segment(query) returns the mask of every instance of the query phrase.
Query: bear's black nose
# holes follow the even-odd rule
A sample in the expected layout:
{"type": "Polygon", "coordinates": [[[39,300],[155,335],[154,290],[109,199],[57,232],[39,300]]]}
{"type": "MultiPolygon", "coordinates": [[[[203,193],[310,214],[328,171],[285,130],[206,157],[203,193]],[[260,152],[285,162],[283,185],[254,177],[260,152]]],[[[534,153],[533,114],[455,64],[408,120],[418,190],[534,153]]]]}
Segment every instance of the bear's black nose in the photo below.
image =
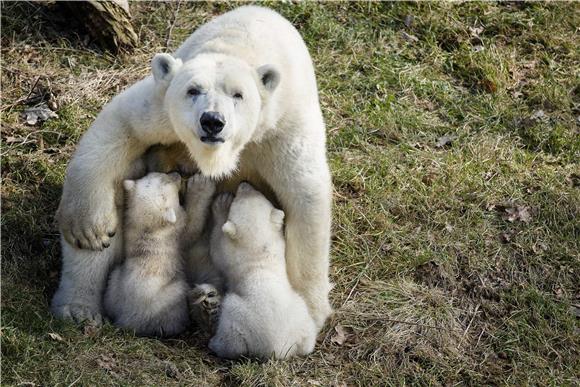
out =
{"type": "Polygon", "coordinates": [[[209,111],[203,113],[200,119],[200,123],[203,131],[210,136],[214,136],[223,130],[225,123],[225,119],[221,113],[213,111],[209,111]]]}

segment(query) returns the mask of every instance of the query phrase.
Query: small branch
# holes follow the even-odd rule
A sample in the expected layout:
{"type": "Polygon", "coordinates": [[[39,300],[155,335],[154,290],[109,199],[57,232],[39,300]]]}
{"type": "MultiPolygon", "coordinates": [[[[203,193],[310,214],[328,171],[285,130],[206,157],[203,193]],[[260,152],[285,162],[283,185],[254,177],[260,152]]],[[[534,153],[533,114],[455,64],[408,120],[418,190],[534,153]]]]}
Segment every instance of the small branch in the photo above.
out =
{"type": "Polygon", "coordinates": [[[177,19],[178,13],[180,8],[181,0],[179,0],[175,9],[173,15],[172,20],[167,33],[166,43],[165,45],[167,49],[169,48],[169,44],[171,39],[171,35],[177,19]]]}

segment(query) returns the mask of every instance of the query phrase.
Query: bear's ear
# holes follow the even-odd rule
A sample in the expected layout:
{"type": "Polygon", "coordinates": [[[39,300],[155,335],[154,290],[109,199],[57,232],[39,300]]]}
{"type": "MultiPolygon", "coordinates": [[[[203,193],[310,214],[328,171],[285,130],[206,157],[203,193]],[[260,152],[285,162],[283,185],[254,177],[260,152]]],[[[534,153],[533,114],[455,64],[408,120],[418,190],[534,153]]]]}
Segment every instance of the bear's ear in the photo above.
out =
{"type": "Polygon", "coordinates": [[[173,225],[176,221],[177,220],[175,210],[172,208],[168,208],[165,212],[163,216],[163,219],[169,223],[173,225]]]}
{"type": "Polygon", "coordinates": [[[268,92],[273,92],[279,84],[280,80],[280,73],[275,66],[270,64],[260,66],[257,70],[258,76],[262,84],[268,92]]]}
{"type": "Polygon", "coordinates": [[[134,189],[135,185],[135,181],[133,180],[124,180],[123,182],[123,186],[126,191],[130,191],[134,189]]]}
{"type": "Polygon", "coordinates": [[[177,69],[181,66],[182,62],[181,59],[177,59],[169,54],[163,53],[161,54],[156,54],[151,63],[153,76],[156,82],[169,83],[173,77],[177,69]]]}
{"type": "Polygon", "coordinates": [[[282,228],[284,221],[285,213],[281,210],[273,208],[271,212],[271,216],[270,216],[272,223],[280,229],[282,228]]]}
{"type": "Polygon", "coordinates": [[[237,235],[237,229],[234,223],[228,220],[222,227],[222,231],[232,239],[236,239],[237,235]]]}

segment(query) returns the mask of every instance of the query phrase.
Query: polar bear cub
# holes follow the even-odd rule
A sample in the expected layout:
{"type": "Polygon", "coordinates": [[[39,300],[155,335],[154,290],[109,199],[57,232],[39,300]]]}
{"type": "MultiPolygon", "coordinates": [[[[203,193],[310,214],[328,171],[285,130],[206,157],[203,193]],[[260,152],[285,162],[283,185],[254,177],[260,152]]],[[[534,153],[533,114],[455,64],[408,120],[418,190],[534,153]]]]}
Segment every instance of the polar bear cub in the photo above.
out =
{"type": "Polygon", "coordinates": [[[187,285],[184,273],[179,243],[186,222],[185,213],[179,202],[180,175],[176,173],[169,174],[151,173],[138,180],[125,180],[123,184],[126,194],[127,209],[125,213],[124,246],[124,262],[112,271],[105,295],[105,309],[115,325],[135,330],[136,334],[147,335],[169,336],[177,334],[186,329],[189,323],[186,300],[187,285]]]}
{"type": "Polygon", "coordinates": [[[263,195],[247,183],[241,183],[234,199],[227,193],[217,197],[212,207],[214,222],[210,249],[213,262],[226,278],[227,292],[223,300],[216,333],[208,345],[219,357],[236,358],[242,355],[264,358],[274,357],[282,359],[295,355],[306,355],[314,349],[317,330],[304,301],[292,288],[287,277],[285,257],[285,240],[283,230],[284,212],[275,208],[263,195]]]}

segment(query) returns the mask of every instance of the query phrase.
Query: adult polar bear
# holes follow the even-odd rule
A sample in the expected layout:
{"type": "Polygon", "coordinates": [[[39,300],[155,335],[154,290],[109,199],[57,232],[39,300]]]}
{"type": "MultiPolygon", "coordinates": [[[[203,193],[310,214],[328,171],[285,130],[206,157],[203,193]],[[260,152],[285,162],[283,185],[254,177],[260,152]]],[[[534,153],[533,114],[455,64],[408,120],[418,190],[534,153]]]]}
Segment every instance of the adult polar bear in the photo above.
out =
{"type": "Polygon", "coordinates": [[[132,173],[135,165],[151,145],[185,143],[193,161],[202,173],[233,185],[242,180],[247,180],[259,187],[269,186],[286,214],[287,269],[291,284],[304,299],[319,330],[330,312],[328,266],[331,213],[331,181],[325,152],[325,129],[319,103],[314,69],[306,47],[299,34],[289,22],[274,11],[254,6],[244,6],[215,18],[195,31],[173,55],[159,54],[152,61],[153,74],[130,87],[107,104],[81,140],[69,165],[57,216],[62,233],[63,263],[60,286],[52,301],[52,311],[57,317],[101,321],[102,296],[111,265],[122,255],[120,211],[122,211],[121,182],[132,173]]]}

